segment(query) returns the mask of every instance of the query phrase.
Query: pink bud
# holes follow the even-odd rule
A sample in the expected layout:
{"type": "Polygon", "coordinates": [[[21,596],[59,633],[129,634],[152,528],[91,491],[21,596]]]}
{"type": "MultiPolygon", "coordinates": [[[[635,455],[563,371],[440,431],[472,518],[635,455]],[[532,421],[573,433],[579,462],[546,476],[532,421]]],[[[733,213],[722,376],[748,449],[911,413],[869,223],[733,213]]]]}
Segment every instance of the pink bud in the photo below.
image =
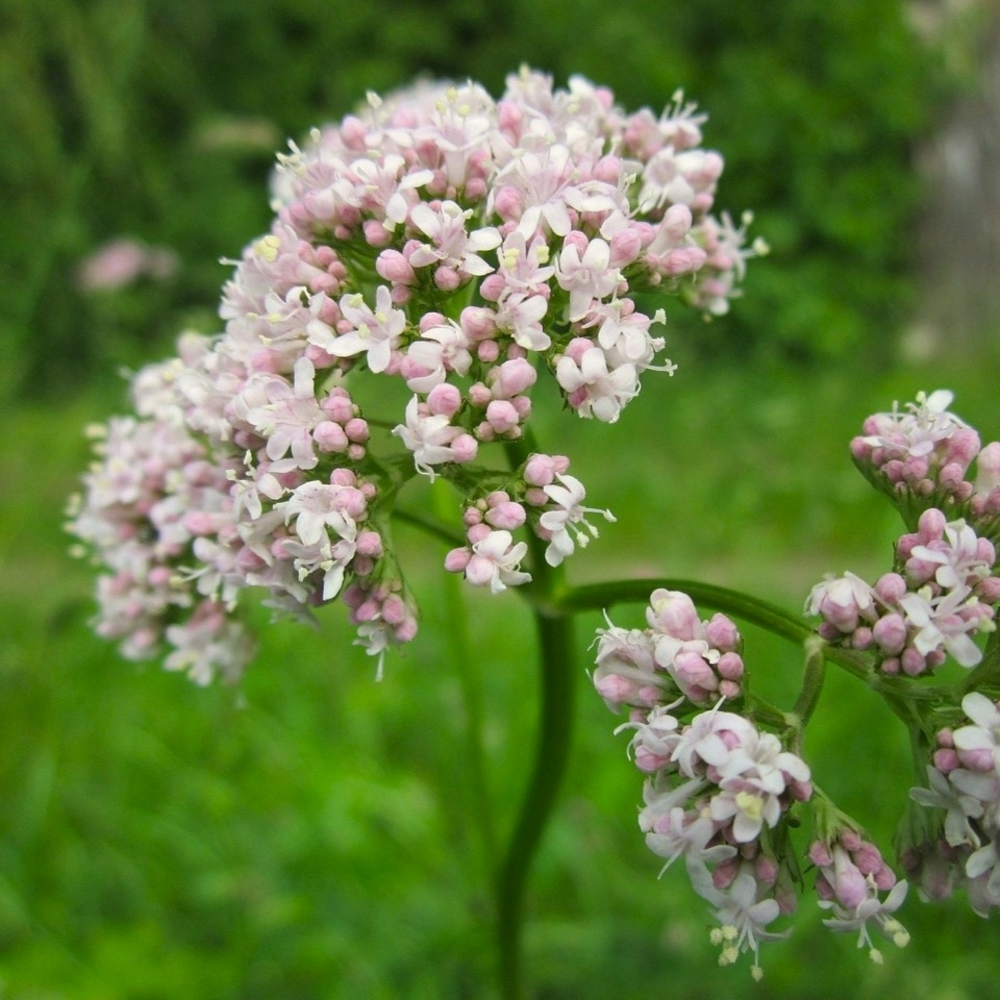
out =
{"type": "Polygon", "coordinates": [[[340,424],[328,420],[320,422],[313,431],[313,437],[320,449],[327,452],[342,452],[347,449],[349,442],[346,434],[340,424]]]}
{"type": "Polygon", "coordinates": [[[760,853],[755,860],[754,867],[758,879],[765,884],[770,885],[776,881],[779,871],[779,865],[775,859],[765,854],[760,853]]]}
{"type": "Polygon", "coordinates": [[[146,578],[150,585],[157,587],[163,587],[169,585],[170,581],[173,577],[173,571],[168,567],[160,566],[154,568],[149,571],[146,578]]]}
{"type": "Polygon", "coordinates": [[[811,844],[808,853],[808,857],[812,864],[819,868],[827,868],[833,865],[833,858],[829,847],[826,843],[817,840],[811,844]]]}
{"type": "Polygon", "coordinates": [[[962,765],[969,770],[978,773],[989,773],[995,771],[995,763],[992,748],[976,748],[974,749],[958,750],[958,757],[962,765]]]}
{"type": "Polygon", "coordinates": [[[957,463],[964,472],[976,457],[980,450],[980,439],[978,433],[972,427],[958,427],[947,441],[946,464],[957,463]]]}
{"type": "Polygon", "coordinates": [[[642,238],[639,232],[629,227],[614,234],[610,242],[611,257],[609,262],[611,267],[623,268],[637,259],[642,249],[642,238]]]}
{"type": "Polygon", "coordinates": [[[472,405],[478,407],[485,407],[492,401],[493,397],[491,390],[482,383],[475,383],[468,389],[468,397],[472,405]]]}
{"type": "Polygon", "coordinates": [[[373,247],[384,247],[392,240],[392,233],[379,221],[374,219],[370,219],[363,222],[362,229],[366,242],[373,247]]]}
{"type": "Polygon", "coordinates": [[[875,593],[884,604],[894,605],[907,593],[908,587],[904,578],[896,573],[888,573],[881,576],[874,586],[875,593]]]}
{"type": "Polygon", "coordinates": [[[451,443],[451,448],[453,456],[453,461],[460,464],[471,461],[475,458],[478,451],[478,444],[474,438],[466,433],[458,436],[451,443]]]}
{"type": "Polygon", "coordinates": [[[401,643],[409,642],[416,636],[418,629],[418,624],[415,617],[409,616],[393,630],[393,637],[396,642],[401,643]]]}
{"type": "Polygon", "coordinates": [[[880,852],[874,844],[863,842],[853,853],[853,859],[859,870],[865,875],[874,874],[884,867],[884,862],[880,852]]]}
{"type": "Polygon", "coordinates": [[[556,471],[555,464],[552,457],[544,454],[535,454],[530,456],[524,471],[524,478],[526,483],[533,486],[542,487],[550,485],[554,482],[556,471]]]}
{"type": "Polygon", "coordinates": [[[483,278],[479,287],[479,294],[487,301],[497,301],[507,286],[505,275],[498,273],[492,273],[483,278]]]}
{"type": "Polygon", "coordinates": [[[697,611],[690,597],[685,593],[678,591],[669,591],[661,588],[654,591],[650,598],[650,605],[645,616],[650,627],[669,636],[683,640],[695,639],[700,624],[697,611]]]}
{"type": "Polygon", "coordinates": [[[447,571],[452,572],[464,572],[468,564],[472,554],[467,547],[453,549],[448,552],[445,558],[444,566],[447,571]]]}
{"type": "Polygon", "coordinates": [[[496,506],[487,513],[486,519],[494,528],[511,531],[520,527],[526,522],[526,513],[524,507],[519,503],[508,501],[496,506]]]}
{"type": "Polygon", "coordinates": [[[460,325],[462,330],[469,339],[475,341],[485,340],[492,337],[496,331],[495,313],[488,308],[471,306],[463,309],[460,318],[460,325]]]}
{"type": "Polygon", "coordinates": [[[434,387],[428,395],[426,401],[427,408],[431,414],[443,416],[450,418],[459,410],[462,400],[461,393],[457,387],[449,383],[443,383],[434,387]]]}
{"type": "Polygon", "coordinates": [[[918,522],[918,534],[921,541],[925,544],[932,541],[937,541],[943,538],[947,523],[945,515],[939,510],[935,508],[929,508],[922,513],[918,522]]]}
{"type": "Polygon", "coordinates": [[[455,290],[461,285],[461,278],[458,272],[453,268],[442,265],[435,270],[433,280],[438,289],[444,292],[450,292],[455,290]]]}
{"type": "Polygon", "coordinates": [[[731,681],[736,681],[742,678],[744,671],[744,662],[740,655],[731,651],[723,654],[716,665],[716,670],[721,677],[731,681]]]}
{"type": "Polygon", "coordinates": [[[590,242],[589,238],[582,232],[578,230],[572,230],[564,237],[564,249],[568,247],[574,247],[582,260],[589,246],[590,242]]]}
{"type": "Polygon", "coordinates": [[[486,418],[497,434],[504,434],[519,424],[519,416],[516,410],[508,400],[493,400],[486,409],[486,418]]]}
{"type": "Polygon", "coordinates": [[[913,647],[908,647],[903,652],[900,658],[901,667],[903,672],[910,676],[917,676],[923,673],[927,668],[927,663],[924,657],[913,647]]]}
{"type": "Polygon", "coordinates": [[[370,433],[367,421],[359,417],[355,417],[348,421],[344,426],[344,431],[351,442],[358,443],[364,443],[369,439],[370,433]]]}
{"type": "Polygon", "coordinates": [[[647,747],[640,745],[635,748],[633,759],[637,768],[644,773],[651,774],[665,767],[670,761],[669,755],[665,755],[656,753],[647,747]]]}
{"type": "Polygon", "coordinates": [[[534,384],[537,378],[537,374],[532,364],[522,357],[504,363],[490,372],[487,379],[491,386],[495,398],[509,398],[523,393],[534,384]]]}
{"type": "Polygon", "coordinates": [[[488,340],[480,343],[477,349],[477,355],[480,361],[487,364],[494,362],[500,357],[500,346],[494,341],[488,340]]]}
{"type": "Polygon", "coordinates": [[[874,625],[872,629],[873,638],[883,652],[891,656],[895,656],[902,652],[906,641],[907,633],[907,628],[904,618],[899,613],[891,613],[880,618],[874,625]]]}
{"type": "Polygon", "coordinates": [[[502,187],[496,194],[494,201],[494,210],[503,220],[514,220],[519,219],[523,211],[523,198],[520,192],[512,187],[502,187]]]}
{"type": "Polygon", "coordinates": [[[331,420],[341,424],[345,423],[355,415],[352,401],[345,391],[341,390],[341,395],[335,388],[322,402],[322,407],[331,420]]]}
{"type": "Polygon", "coordinates": [[[711,646],[721,650],[734,650],[740,642],[740,634],[734,622],[723,614],[717,613],[706,623],[705,632],[705,637],[711,646]]]}
{"type": "Polygon", "coordinates": [[[834,852],[834,874],[833,887],[838,900],[847,910],[853,910],[869,896],[868,884],[864,876],[850,860],[846,852],[838,848],[834,852]]]}
{"type": "Polygon", "coordinates": [[[398,595],[391,595],[383,602],[381,612],[383,620],[390,625],[399,625],[404,621],[407,615],[407,610],[404,602],[398,595]]]}
{"type": "Polygon", "coordinates": [[[1000,442],[990,442],[979,453],[977,459],[976,493],[982,496],[987,496],[994,490],[1000,487],[1000,442]]]}
{"type": "Polygon", "coordinates": [[[376,558],[380,558],[383,553],[383,547],[381,537],[377,531],[368,530],[359,533],[356,540],[356,547],[359,554],[376,558]]]}
{"type": "Polygon", "coordinates": [[[696,687],[707,693],[716,689],[718,685],[718,681],[710,666],[699,653],[692,651],[681,651],[674,657],[672,674],[679,685],[682,689],[692,689],[696,687]]]}

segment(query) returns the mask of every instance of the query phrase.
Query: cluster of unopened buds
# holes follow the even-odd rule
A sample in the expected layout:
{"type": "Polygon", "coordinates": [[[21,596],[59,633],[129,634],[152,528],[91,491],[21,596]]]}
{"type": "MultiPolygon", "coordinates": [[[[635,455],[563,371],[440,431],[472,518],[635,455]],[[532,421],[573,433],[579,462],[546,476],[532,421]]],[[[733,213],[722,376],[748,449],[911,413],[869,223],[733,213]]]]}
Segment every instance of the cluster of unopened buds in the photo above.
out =
{"type": "Polygon", "coordinates": [[[754,249],[743,247],[744,228],[710,214],[723,159],[701,147],[703,117],[679,97],[661,114],[622,111],[608,90],[574,77],[565,91],[541,74],[523,69],[497,101],[476,83],[424,85],[381,99],[372,93],[364,111],[314,132],[308,144],[278,158],[271,231],[248,245],[222,295],[220,337],[183,336],[176,359],[139,372],[131,385],[137,417],[109,422],[69,526],[101,567],[99,630],[131,656],[167,655],[167,664],[205,683],[214,675],[237,676],[252,647],[234,613],[243,589],[260,586],[275,609],[307,618],[314,607],[342,595],[365,648],[373,655],[416,634],[416,611],[394,553],[389,524],[401,487],[416,474],[448,480],[463,496],[468,545],[448,555],[447,568],[495,591],[529,581],[520,529],[546,540],[545,559],[555,566],[596,533],[584,508],[585,487],[567,472],[568,460],[524,447],[533,385],[542,377],[578,415],[612,423],[638,391],[644,370],[674,373],[657,330],[666,317],[641,312],[634,294],[654,290],[671,293],[708,314],[724,313],[754,249]],[[394,380],[409,393],[403,414],[364,413],[355,393],[373,376],[394,380]],[[474,466],[489,444],[522,446],[503,473],[474,466]]]}
{"type": "Polygon", "coordinates": [[[995,605],[1000,599],[1000,578],[993,574],[997,556],[995,543],[1000,534],[1000,441],[981,448],[978,433],[947,410],[953,394],[944,390],[921,396],[902,413],[898,410],[868,418],[862,435],[852,441],[852,455],[866,477],[891,498],[914,529],[898,539],[894,568],[870,585],[852,573],[817,584],[806,602],[806,613],[823,617],[818,633],[828,641],[875,654],[881,672],[917,676],[937,669],[950,656],[963,667],[975,667],[983,657],[974,635],[995,630],[995,605]],[[974,482],[966,478],[974,461],[978,472],[974,482]]]}
{"type": "MultiPolygon", "coordinates": [[[[896,916],[908,890],[861,827],[815,787],[799,749],[820,685],[809,695],[807,678],[795,712],[782,712],[748,692],[741,636],[722,613],[702,622],[689,595],[660,588],[651,593],[646,629],[605,628],[597,630],[594,687],[611,709],[629,709],[630,755],[646,780],[639,825],[651,850],[671,864],[683,856],[692,886],[713,907],[719,926],[710,933],[725,966],[750,950],[754,977],[760,978],[759,943],[786,935],[768,928],[780,915],[793,913],[804,879],[802,860],[815,873],[814,890],[832,931],[854,931],[875,962],[883,961],[872,932],[902,948],[910,936],[896,916]],[[813,837],[802,849],[794,846],[792,833],[808,815],[813,837]]],[[[818,650],[843,650],[853,669],[900,706],[914,745],[928,747],[927,786],[914,788],[897,837],[900,864],[923,898],[939,900],[964,887],[974,911],[984,916],[1000,905],[1000,663],[995,641],[984,647],[975,638],[993,632],[1000,581],[995,569],[1000,505],[1000,442],[980,448],[979,435],[948,410],[952,395],[940,390],[905,408],[871,417],[851,446],[855,460],[868,479],[891,499],[911,529],[897,541],[894,568],[871,585],[852,573],[817,584],[806,601],[806,614],[820,616],[818,650]],[[921,678],[943,668],[949,658],[966,671],[953,688],[927,689],[921,678]]]]}

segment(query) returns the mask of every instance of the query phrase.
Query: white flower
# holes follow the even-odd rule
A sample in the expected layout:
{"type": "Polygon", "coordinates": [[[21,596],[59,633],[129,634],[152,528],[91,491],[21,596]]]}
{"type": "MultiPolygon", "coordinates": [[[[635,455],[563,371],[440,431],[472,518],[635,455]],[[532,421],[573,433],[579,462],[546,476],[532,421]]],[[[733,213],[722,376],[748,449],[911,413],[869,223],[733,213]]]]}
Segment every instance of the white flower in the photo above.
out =
{"type": "Polygon", "coordinates": [[[982,811],[976,798],[956,792],[946,776],[929,764],[926,769],[930,788],[917,787],[910,789],[910,798],[925,807],[945,809],[946,813],[944,828],[946,841],[951,846],[968,845],[978,848],[980,841],[969,822],[969,818],[979,816],[982,811]]]}
{"type": "Polygon", "coordinates": [[[592,302],[596,299],[602,299],[615,291],[622,279],[620,269],[610,267],[611,249],[604,239],[597,238],[590,241],[582,256],[574,243],[566,243],[561,251],[556,266],[556,278],[559,285],[570,293],[569,320],[576,321],[583,319],[590,310],[592,302]]]}
{"type": "Polygon", "coordinates": [[[338,335],[331,334],[329,340],[312,338],[312,342],[335,357],[350,357],[365,353],[369,369],[375,373],[385,372],[406,325],[405,312],[393,308],[390,287],[383,285],[378,287],[376,294],[376,306],[374,312],[365,302],[363,296],[357,293],[343,296],[339,302],[341,314],[352,324],[352,329],[338,335]]]}
{"type": "Polygon", "coordinates": [[[955,747],[961,752],[985,751],[992,755],[994,771],[1000,772],[1000,711],[994,702],[979,692],[971,692],[963,698],[962,709],[974,724],[957,729],[954,734],[955,747]]]}
{"type": "Polygon", "coordinates": [[[464,225],[472,216],[472,210],[464,210],[454,201],[444,201],[437,210],[422,202],[414,206],[410,213],[410,222],[419,230],[431,239],[431,244],[421,244],[409,257],[409,262],[414,268],[432,265],[444,265],[471,275],[481,276],[489,273],[495,269],[480,257],[479,253],[495,249],[500,245],[502,238],[496,227],[485,227],[468,233],[464,225]]]}
{"type": "Polygon", "coordinates": [[[466,578],[473,586],[489,586],[493,594],[500,593],[509,586],[516,586],[531,580],[531,575],[520,570],[520,563],[527,552],[527,544],[523,542],[512,544],[513,538],[511,532],[504,530],[494,530],[472,546],[472,555],[465,571],[466,578]]]}
{"type": "Polygon", "coordinates": [[[610,511],[584,507],[581,502],[585,499],[585,489],[580,481],[571,476],[556,475],[560,484],[552,484],[544,487],[544,492],[557,506],[542,514],[539,521],[540,527],[549,534],[550,541],[545,554],[546,562],[553,566],[559,566],[565,557],[572,554],[576,543],[585,548],[591,537],[598,537],[598,530],[586,520],[586,513],[600,514],[610,522],[616,521],[610,511]]]}
{"type": "Polygon", "coordinates": [[[901,923],[891,915],[903,904],[909,887],[905,880],[895,884],[884,900],[880,900],[873,885],[869,897],[864,900],[852,911],[848,911],[831,900],[819,902],[820,908],[831,909],[835,916],[822,922],[835,932],[850,932],[855,930],[859,932],[858,948],[869,947],[872,961],[881,965],[882,955],[872,944],[869,927],[871,923],[898,947],[905,947],[909,940],[909,935],[901,923]]]}
{"type": "Polygon", "coordinates": [[[581,395],[578,403],[575,398],[570,400],[582,417],[592,416],[604,422],[611,423],[616,422],[624,406],[638,394],[640,387],[636,367],[629,362],[609,370],[607,356],[599,346],[585,350],[579,362],[567,355],[560,357],[556,365],[556,379],[560,386],[572,397],[581,395]]]}
{"type": "Polygon", "coordinates": [[[943,648],[963,667],[974,667],[982,658],[982,652],[970,637],[969,632],[974,632],[978,624],[977,618],[966,619],[955,613],[967,598],[975,600],[968,587],[961,587],[937,597],[933,597],[927,588],[905,594],[897,603],[905,615],[907,624],[917,629],[911,645],[923,656],[943,648]]]}
{"type": "Polygon", "coordinates": [[[415,465],[418,471],[433,480],[435,476],[432,466],[457,460],[461,456],[456,454],[455,444],[460,438],[475,455],[475,442],[462,428],[451,425],[447,416],[421,413],[418,398],[415,394],[405,408],[406,425],[397,425],[391,433],[401,438],[405,446],[413,453],[415,465]]]}
{"type": "Polygon", "coordinates": [[[773,897],[757,901],[757,882],[751,873],[745,870],[738,875],[726,892],[716,888],[711,875],[704,863],[694,857],[689,857],[687,867],[692,886],[699,895],[715,907],[714,917],[721,925],[711,933],[712,943],[723,946],[719,965],[733,964],[742,951],[752,951],[754,956],[753,975],[756,980],[762,976],[759,963],[759,946],[761,942],[781,939],[788,936],[788,931],[780,933],[767,931],[766,927],[780,915],[779,903],[773,897]]]}

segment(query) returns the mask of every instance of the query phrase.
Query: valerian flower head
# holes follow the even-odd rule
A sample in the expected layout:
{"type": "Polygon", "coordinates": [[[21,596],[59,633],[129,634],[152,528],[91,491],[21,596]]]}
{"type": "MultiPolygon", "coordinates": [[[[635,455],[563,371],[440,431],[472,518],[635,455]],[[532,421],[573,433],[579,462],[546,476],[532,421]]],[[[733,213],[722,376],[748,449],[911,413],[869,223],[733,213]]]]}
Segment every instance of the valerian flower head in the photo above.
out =
{"type": "Polygon", "coordinates": [[[673,371],[650,327],[662,317],[645,315],[637,295],[659,287],[717,314],[736,293],[746,257],[711,213],[723,158],[699,148],[705,117],[675,102],[658,117],[646,109],[631,114],[616,105],[612,93],[577,76],[562,90],[546,75],[523,68],[495,101],[478,83],[423,84],[383,97],[371,94],[362,110],[316,130],[277,158],[270,229],[248,243],[222,291],[218,337],[183,336],[175,360],[141,371],[133,381],[137,417],[111,422],[69,526],[107,571],[100,586],[100,630],[122,642],[129,655],[166,655],[204,681],[216,671],[233,677],[247,644],[237,640],[224,656],[217,637],[234,635],[199,600],[216,601],[226,622],[234,622],[244,590],[263,587],[266,603],[302,619],[338,595],[347,603],[365,649],[376,655],[415,634],[415,612],[386,529],[409,478],[446,479],[462,494],[464,511],[498,490],[508,496],[481,524],[465,523],[468,544],[449,553],[448,567],[496,593],[531,580],[523,532],[542,538],[546,562],[555,567],[597,535],[594,516],[614,520],[607,511],[584,506],[585,489],[562,460],[546,470],[538,454],[506,475],[477,465],[485,448],[515,445],[531,433],[532,391],[543,368],[555,377],[537,381],[581,416],[613,423],[637,394],[645,371],[673,371]],[[364,386],[381,378],[406,387],[405,403],[396,392],[364,386]]]}

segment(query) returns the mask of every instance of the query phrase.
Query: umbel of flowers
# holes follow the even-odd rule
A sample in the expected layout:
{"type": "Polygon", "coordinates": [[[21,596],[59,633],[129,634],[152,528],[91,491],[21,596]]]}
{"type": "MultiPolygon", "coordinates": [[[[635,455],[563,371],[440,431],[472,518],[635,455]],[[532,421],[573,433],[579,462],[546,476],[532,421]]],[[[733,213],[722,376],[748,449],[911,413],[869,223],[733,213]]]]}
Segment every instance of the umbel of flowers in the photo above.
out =
{"type": "Polygon", "coordinates": [[[884,696],[926,758],[897,836],[899,862],[924,899],[941,900],[963,887],[975,912],[984,916],[1000,905],[1000,650],[994,637],[984,647],[977,637],[993,634],[1000,589],[995,542],[1000,532],[1000,442],[981,446],[978,433],[949,411],[953,394],[940,390],[905,407],[870,417],[850,448],[862,473],[894,503],[911,529],[897,540],[893,567],[871,585],[852,573],[816,584],[805,603],[805,613],[821,619],[814,636],[803,635],[807,653],[802,692],[791,713],[781,711],[750,694],[739,631],[725,614],[702,622],[688,594],[659,587],[650,595],[646,628],[628,630],[610,624],[597,632],[594,687],[610,708],[629,710],[630,756],[646,780],[639,823],[651,851],[665,859],[664,870],[683,858],[693,889],[711,904],[719,925],[710,934],[725,965],[749,950],[755,979],[760,977],[759,944],[787,934],[769,927],[783,914],[791,914],[809,880],[832,931],[856,931],[875,961],[883,961],[872,932],[902,947],[910,937],[895,915],[908,891],[858,822],[840,810],[816,785],[801,752],[804,728],[818,703],[824,659],[840,664],[884,696]],[[959,670],[957,682],[930,688],[925,680],[950,662],[959,670]],[[796,845],[793,831],[801,825],[811,833],[796,845]]]}
{"type": "MultiPolygon", "coordinates": [[[[424,85],[382,99],[371,93],[364,111],[312,133],[308,144],[278,158],[271,231],[249,243],[222,293],[220,336],[183,335],[176,358],[140,371],[131,382],[135,413],[96,430],[97,456],[69,525],[101,567],[98,628],[131,657],[159,655],[200,682],[239,675],[252,647],[233,611],[246,587],[260,587],[275,610],[303,617],[340,595],[370,654],[413,638],[417,614],[394,553],[389,521],[401,487],[416,474],[451,481],[464,499],[466,545],[449,554],[446,568],[496,592],[532,579],[519,533],[532,532],[546,542],[545,559],[555,566],[597,533],[584,506],[585,490],[564,456],[532,452],[515,466],[486,467],[490,447],[524,441],[534,390],[558,393],[579,416],[612,423],[638,391],[644,370],[674,373],[660,354],[662,313],[650,316],[636,306],[635,293],[662,290],[709,314],[724,314],[744,269],[743,229],[710,214],[723,159],[701,147],[703,118],[679,97],[661,114],[622,111],[609,91],[577,77],[562,91],[546,76],[523,69],[496,101],[478,84],[424,85]],[[356,390],[374,379],[406,386],[400,412],[363,412],[356,390]]],[[[364,398],[393,399],[377,389],[364,398]]]]}

